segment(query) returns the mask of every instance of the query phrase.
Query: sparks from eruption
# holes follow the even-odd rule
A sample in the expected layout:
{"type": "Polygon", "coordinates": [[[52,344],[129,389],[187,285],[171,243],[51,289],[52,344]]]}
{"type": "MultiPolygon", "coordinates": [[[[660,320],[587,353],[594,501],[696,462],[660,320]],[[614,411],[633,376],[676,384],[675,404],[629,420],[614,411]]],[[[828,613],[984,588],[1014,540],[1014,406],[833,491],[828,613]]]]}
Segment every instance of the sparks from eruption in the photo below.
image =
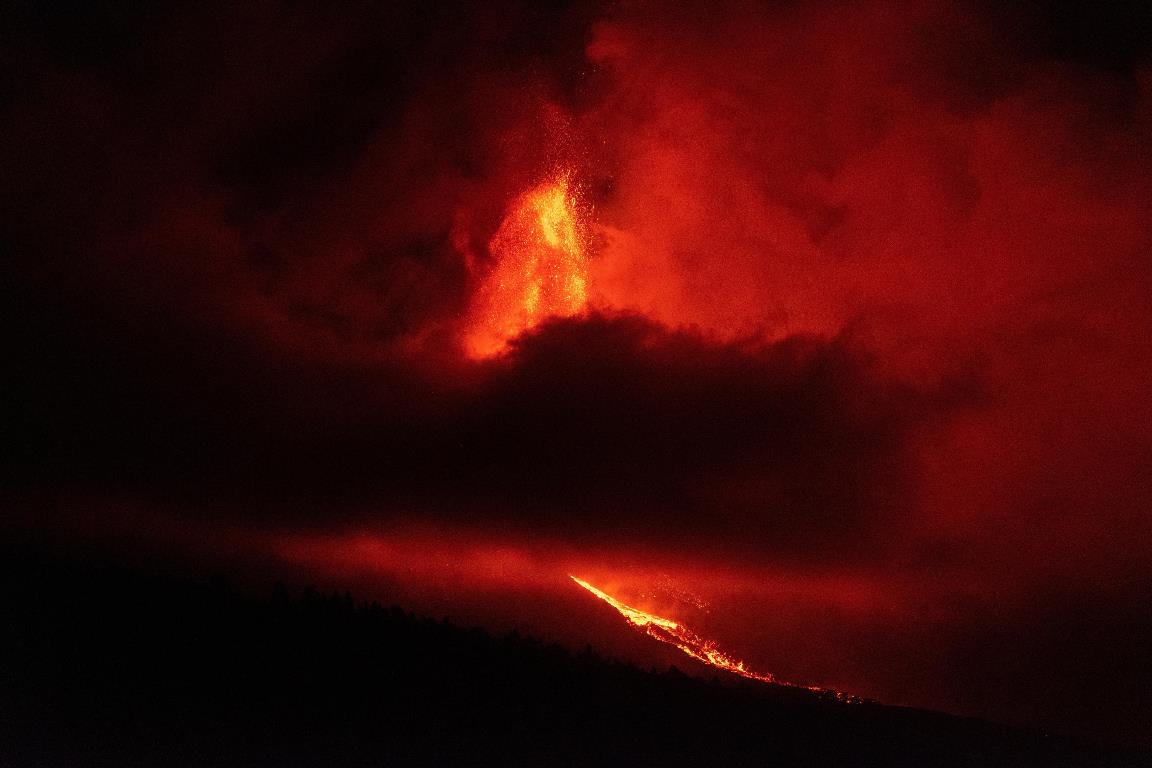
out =
{"type": "Polygon", "coordinates": [[[721,651],[713,641],[705,640],[680,623],[627,605],[576,576],[568,575],[574,582],[614,608],[633,626],[656,640],[672,645],[693,659],[729,672],[758,681],[790,687],[796,687],[819,693],[830,694],[843,701],[852,702],[860,701],[856,697],[833,690],[782,681],[770,673],[759,673],[749,670],[744,662],[736,659],[721,651]]]}
{"type": "Polygon", "coordinates": [[[491,357],[503,351],[510,340],[550,317],[569,317],[584,312],[588,298],[588,274],[586,250],[582,239],[579,212],[569,172],[562,172],[521,195],[513,205],[489,243],[489,252],[496,264],[477,294],[466,342],[470,355],[479,358],[491,357]]]}

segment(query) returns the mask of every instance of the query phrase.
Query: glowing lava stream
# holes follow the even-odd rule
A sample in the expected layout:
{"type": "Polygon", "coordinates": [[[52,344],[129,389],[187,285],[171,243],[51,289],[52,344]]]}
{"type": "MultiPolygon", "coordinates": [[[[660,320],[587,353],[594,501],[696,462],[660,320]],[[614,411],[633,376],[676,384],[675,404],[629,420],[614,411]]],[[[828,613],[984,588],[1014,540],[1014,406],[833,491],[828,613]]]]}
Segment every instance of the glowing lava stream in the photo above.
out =
{"type": "Polygon", "coordinates": [[[503,351],[510,340],[550,317],[570,317],[585,310],[588,299],[588,268],[576,200],[571,187],[570,173],[564,172],[526,192],[515,201],[487,247],[496,264],[478,292],[472,311],[466,342],[470,355],[479,358],[491,357],[503,351]]]}
{"type": "Polygon", "coordinates": [[[854,697],[837,691],[783,681],[768,673],[761,674],[748,670],[743,662],[735,659],[718,649],[715,643],[702,638],[676,621],[658,616],[626,605],[580,578],[569,575],[574,582],[613,607],[633,626],[657,640],[675,646],[687,655],[704,663],[747,678],[778,685],[801,688],[814,692],[830,694],[843,701],[859,701],[854,697]]]}

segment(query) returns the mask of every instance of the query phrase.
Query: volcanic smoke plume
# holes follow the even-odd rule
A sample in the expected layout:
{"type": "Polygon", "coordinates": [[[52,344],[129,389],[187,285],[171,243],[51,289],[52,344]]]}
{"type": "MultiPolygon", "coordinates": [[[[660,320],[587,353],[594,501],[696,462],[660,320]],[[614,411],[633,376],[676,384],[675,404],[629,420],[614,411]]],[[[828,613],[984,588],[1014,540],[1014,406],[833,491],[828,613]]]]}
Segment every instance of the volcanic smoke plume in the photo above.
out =
{"type": "Polygon", "coordinates": [[[566,578],[573,572],[629,607],[697,631],[753,670],[857,696],[1151,744],[1152,539],[1152,73],[1146,3],[815,2],[382,4],[260,3],[57,8],[22,2],[3,13],[0,157],[6,359],[4,498],[19,525],[62,537],[102,537],[161,556],[228,558],[246,573],[286,568],[494,628],[520,627],[574,646],[593,643],[646,664],[662,659],[566,578]],[[706,613],[670,595],[689,593],[708,603],[706,613]]]}

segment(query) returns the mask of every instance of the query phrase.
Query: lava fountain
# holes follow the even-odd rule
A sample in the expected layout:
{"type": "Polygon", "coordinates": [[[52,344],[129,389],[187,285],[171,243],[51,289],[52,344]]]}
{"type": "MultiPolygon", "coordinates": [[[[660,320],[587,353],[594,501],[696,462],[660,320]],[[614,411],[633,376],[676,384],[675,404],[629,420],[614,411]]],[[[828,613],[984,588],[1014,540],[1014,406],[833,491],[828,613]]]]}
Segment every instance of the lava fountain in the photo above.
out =
{"type": "Polygon", "coordinates": [[[550,317],[569,317],[585,311],[588,297],[588,274],[586,250],[582,238],[578,207],[571,185],[571,174],[565,171],[542,183],[520,196],[511,207],[489,244],[489,251],[496,264],[478,291],[471,315],[465,342],[472,357],[484,358],[496,355],[505,350],[509,341],[550,317]]]}

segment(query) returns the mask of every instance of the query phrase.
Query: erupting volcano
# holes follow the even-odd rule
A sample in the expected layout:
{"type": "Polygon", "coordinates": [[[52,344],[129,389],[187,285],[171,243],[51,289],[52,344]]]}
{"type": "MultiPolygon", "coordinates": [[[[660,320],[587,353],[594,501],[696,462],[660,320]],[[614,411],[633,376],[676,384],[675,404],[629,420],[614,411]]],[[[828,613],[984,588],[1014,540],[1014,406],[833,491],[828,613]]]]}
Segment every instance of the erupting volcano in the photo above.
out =
{"type": "Polygon", "coordinates": [[[0,425],[0,768],[61,765],[647,765],[1152,767],[1152,8],[1152,0],[911,0],[447,2],[23,2],[0,3],[0,274],[5,383],[0,425]],[[1130,762],[1062,756],[1063,736],[1142,749],[1130,762]]]}
{"type": "Polygon", "coordinates": [[[759,681],[783,686],[804,688],[813,692],[832,693],[836,698],[846,701],[856,701],[855,697],[836,691],[782,681],[770,673],[759,673],[749,670],[744,662],[736,659],[720,650],[714,641],[704,639],[677,621],[655,615],[627,605],[581,579],[570,575],[573,581],[614,608],[634,627],[655,639],[674,646],[693,659],[734,674],[759,681]]]}
{"type": "Polygon", "coordinates": [[[466,343],[471,356],[479,358],[490,357],[504,350],[508,341],[549,317],[569,317],[583,312],[587,302],[587,258],[581,234],[576,200],[572,190],[570,172],[565,171],[540,184],[521,196],[513,205],[489,243],[489,252],[496,263],[477,294],[466,343]]]}

